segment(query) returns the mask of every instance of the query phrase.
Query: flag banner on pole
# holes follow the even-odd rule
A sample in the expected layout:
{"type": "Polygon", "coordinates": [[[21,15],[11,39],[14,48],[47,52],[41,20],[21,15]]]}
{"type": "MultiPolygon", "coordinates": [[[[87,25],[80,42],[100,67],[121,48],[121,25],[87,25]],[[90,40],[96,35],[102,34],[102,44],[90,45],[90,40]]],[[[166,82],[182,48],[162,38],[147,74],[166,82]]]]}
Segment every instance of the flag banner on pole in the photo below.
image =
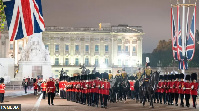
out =
{"type": "Polygon", "coordinates": [[[175,52],[177,52],[176,49],[177,51],[177,47],[176,34],[176,29],[175,25],[176,27],[175,23],[173,11],[173,8],[171,8],[171,30],[172,44],[172,48],[174,60],[178,60],[177,55],[175,55],[175,52]]]}
{"type": "Polygon", "coordinates": [[[43,17],[42,10],[41,0],[3,0],[4,4],[5,6],[6,4],[5,11],[6,17],[9,33],[9,37],[10,41],[21,39],[21,38],[32,35],[34,33],[39,33],[44,31],[45,30],[45,26],[43,17]]]}
{"type": "Polygon", "coordinates": [[[182,55],[182,45],[181,30],[180,19],[179,10],[179,6],[177,6],[177,28],[176,35],[177,39],[176,37],[177,47],[175,47],[176,51],[175,49],[175,55],[176,59],[180,60],[184,60],[183,56],[182,55]]]}
{"type": "Polygon", "coordinates": [[[188,68],[188,64],[186,59],[186,61],[184,60],[180,60],[179,63],[179,69],[183,70],[187,70],[188,68]]]}
{"type": "Polygon", "coordinates": [[[187,60],[191,61],[193,58],[195,51],[195,36],[196,22],[196,6],[195,6],[193,15],[190,29],[189,34],[189,35],[186,40],[186,54],[187,60]]]}

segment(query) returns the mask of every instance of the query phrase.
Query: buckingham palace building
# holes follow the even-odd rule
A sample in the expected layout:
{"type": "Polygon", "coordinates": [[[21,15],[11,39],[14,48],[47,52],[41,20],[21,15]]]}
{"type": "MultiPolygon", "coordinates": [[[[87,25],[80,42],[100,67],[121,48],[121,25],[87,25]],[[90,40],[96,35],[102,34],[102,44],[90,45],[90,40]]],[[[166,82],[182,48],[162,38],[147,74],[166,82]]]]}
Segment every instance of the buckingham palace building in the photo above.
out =
{"type": "MultiPolygon", "coordinates": [[[[129,26],[125,24],[113,25],[109,23],[100,23],[98,27],[94,28],[90,27],[83,27],[79,28],[71,27],[64,27],[50,26],[46,27],[42,35],[42,39],[46,49],[48,49],[50,54],[50,59],[52,67],[52,72],[57,78],[59,75],[59,73],[62,68],[69,76],[71,76],[76,73],[81,73],[80,65],[85,65],[88,70],[89,68],[91,72],[96,66],[96,70],[100,72],[107,72],[111,70],[114,76],[117,72],[117,70],[122,70],[122,68],[130,68],[135,70],[142,65],[142,41],[144,33],[141,26],[129,26]]],[[[20,60],[20,52],[27,43],[27,38],[13,42],[9,42],[7,31],[1,34],[1,39],[0,48],[1,52],[0,54],[0,58],[15,58],[15,69],[18,65],[18,61],[20,60]]]]}
{"type": "Polygon", "coordinates": [[[117,70],[125,67],[136,68],[142,64],[142,37],[144,34],[141,26],[130,26],[122,24],[115,26],[108,23],[99,23],[99,27],[95,28],[87,27],[80,28],[58,27],[46,27],[46,31],[43,34],[43,40],[46,49],[49,49],[50,54],[53,73],[57,74],[63,68],[65,72],[69,75],[76,73],[80,73],[81,69],[79,69],[83,63],[91,72],[96,66],[96,70],[100,72],[107,72],[111,70],[113,74],[116,74],[117,70]]]}

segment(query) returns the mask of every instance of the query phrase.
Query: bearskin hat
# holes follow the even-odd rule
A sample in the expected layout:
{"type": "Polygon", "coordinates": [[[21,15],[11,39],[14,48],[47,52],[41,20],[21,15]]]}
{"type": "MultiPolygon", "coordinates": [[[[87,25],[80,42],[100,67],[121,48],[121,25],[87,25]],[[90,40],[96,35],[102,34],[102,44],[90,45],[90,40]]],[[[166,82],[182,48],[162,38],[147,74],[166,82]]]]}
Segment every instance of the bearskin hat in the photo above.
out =
{"type": "Polygon", "coordinates": [[[0,78],[0,83],[4,83],[4,78],[0,78]]]}
{"type": "Polygon", "coordinates": [[[168,80],[168,75],[165,74],[164,76],[164,80],[168,80]]]}
{"type": "Polygon", "coordinates": [[[192,73],[191,76],[191,81],[196,80],[197,80],[197,74],[196,73],[192,73]]]}
{"type": "Polygon", "coordinates": [[[182,72],[180,75],[180,79],[184,79],[184,74],[182,72]]]}
{"type": "Polygon", "coordinates": [[[179,80],[180,75],[179,74],[175,74],[175,79],[178,78],[179,80]]]}
{"type": "Polygon", "coordinates": [[[108,73],[104,72],[103,75],[104,80],[105,79],[109,79],[108,73]]]}
{"type": "Polygon", "coordinates": [[[100,73],[98,72],[95,73],[95,78],[98,77],[100,77],[100,73]]]}
{"type": "Polygon", "coordinates": [[[190,75],[186,75],[185,80],[189,80],[190,82],[190,75]]]}
{"type": "Polygon", "coordinates": [[[159,81],[161,78],[163,81],[163,75],[160,75],[159,77],[159,81]]]}
{"type": "Polygon", "coordinates": [[[36,82],[36,78],[34,78],[33,80],[34,84],[36,82]]]}
{"type": "Polygon", "coordinates": [[[174,79],[175,81],[175,75],[173,74],[171,74],[171,80],[174,79]]]}

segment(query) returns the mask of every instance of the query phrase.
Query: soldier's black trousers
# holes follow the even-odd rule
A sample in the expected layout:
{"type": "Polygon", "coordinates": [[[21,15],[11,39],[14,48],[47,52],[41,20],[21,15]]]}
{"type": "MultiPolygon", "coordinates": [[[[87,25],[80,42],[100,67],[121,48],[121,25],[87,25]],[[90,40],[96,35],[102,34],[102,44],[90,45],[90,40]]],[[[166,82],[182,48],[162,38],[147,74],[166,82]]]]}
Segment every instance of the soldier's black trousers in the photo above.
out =
{"type": "Polygon", "coordinates": [[[43,99],[45,99],[46,91],[42,91],[43,95],[43,99]]]}
{"type": "Polygon", "coordinates": [[[83,101],[82,102],[86,104],[86,95],[87,94],[83,93],[83,101]]]}
{"type": "Polygon", "coordinates": [[[157,92],[155,92],[154,103],[157,99],[157,102],[159,102],[159,93],[157,92]]]}
{"type": "Polygon", "coordinates": [[[95,100],[97,106],[99,102],[99,93],[94,93],[95,95],[95,100]]]}
{"type": "Polygon", "coordinates": [[[76,100],[76,102],[79,102],[79,92],[75,92],[76,100]]]}
{"type": "Polygon", "coordinates": [[[123,97],[126,102],[127,93],[125,90],[123,93],[123,97]]]}
{"type": "Polygon", "coordinates": [[[174,93],[170,93],[170,103],[173,103],[174,99],[174,93]]]}
{"type": "Polygon", "coordinates": [[[37,95],[37,89],[34,89],[34,95],[37,95]]]}
{"type": "Polygon", "coordinates": [[[178,104],[178,100],[179,94],[177,93],[175,93],[175,104],[178,104]]]}
{"type": "Polygon", "coordinates": [[[192,95],[193,103],[193,107],[197,105],[194,103],[196,103],[196,99],[197,95],[192,95]]]}
{"type": "Polygon", "coordinates": [[[186,106],[190,105],[189,104],[190,94],[185,94],[186,106]]]}
{"type": "Polygon", "coordinates": [[[27,93],[27,86],[25,86],[25,93],[27,93]]]}
{"type": "Polygon", "coordinates": [[[91,93],[91,103],[94,104],[94,99],[95,101],[94,94],[94,93],[91,93]]]}
{"type": "Polygon", "coordinates": [[[159,98],[161,104],[162,102],[163,93],[159,93],[159,98]]]}
{"type": "Polygon", "coordinates": [[[184,100],[184,94],[180,94],[181,101],[181,105],[184,105],[183,98],[184,100]]]}
{"type": "Polygon", "coordinates": [[[131,98],[131,99],[135,98],[135,91],[130,91],[131,95],[130,94],[131,98]]]}
{"type": "Polygon", "coordinates": [[[100,99],[101,105],[102,107],[104,103],[103,102],[103,94],[100,94],[100,99]]]}
{"type": "Polygon", "coordinates": [[[163,97],[164,105],[166,103],[166,99],[167,93],[163,92],[163,97]]]}
{"type": "Polygon", "coordinates": [[[49,93],[48,94],[48,103],[50,106],[50,98],[51,100],[51,104],[53,104],[54,95],[55,94],[51,92],[49,93]]]}
{"type": "Polygon", "coordinates": [[[0,93],[0,100],[2,104],[4,100],[4,93],[0,93]]]}
{"type": "Polygon", "coordinates": [[[74,95],[73,100],[75,103],[76,99],[76,92],[73,92],[74,95]]]}
{"type": "Polygon", "coordinates": [[[103,95],[104,101],[104,106],[107,106],[108,95],[103,95]]]}
{"type": "Polygon", "coordinates": [[[63,98],[63,92],[62,91],[64,90],[60,90],[60,97],[63,98]]]}

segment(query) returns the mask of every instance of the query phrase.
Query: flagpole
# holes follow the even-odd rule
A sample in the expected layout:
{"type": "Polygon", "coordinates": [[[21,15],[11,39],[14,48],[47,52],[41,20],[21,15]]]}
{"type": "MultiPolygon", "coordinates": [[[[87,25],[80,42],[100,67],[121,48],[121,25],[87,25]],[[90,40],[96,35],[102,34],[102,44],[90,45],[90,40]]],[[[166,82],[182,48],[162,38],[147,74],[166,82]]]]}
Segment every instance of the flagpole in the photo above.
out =
{"type": "MultiPolygon", "coordinates": [[[[181,31],[182,35],[181,34],[182,37],[182,55],[184,58],[185,60],[185,5],[183,5],[182,19],[182,33],[181,31]]],[[[185,68],[183,68],[182,71],[183,74],[185,74],[185,68]]],[[[185,0],[183,0],[183,4],[185,4],[185,0]]]]}

